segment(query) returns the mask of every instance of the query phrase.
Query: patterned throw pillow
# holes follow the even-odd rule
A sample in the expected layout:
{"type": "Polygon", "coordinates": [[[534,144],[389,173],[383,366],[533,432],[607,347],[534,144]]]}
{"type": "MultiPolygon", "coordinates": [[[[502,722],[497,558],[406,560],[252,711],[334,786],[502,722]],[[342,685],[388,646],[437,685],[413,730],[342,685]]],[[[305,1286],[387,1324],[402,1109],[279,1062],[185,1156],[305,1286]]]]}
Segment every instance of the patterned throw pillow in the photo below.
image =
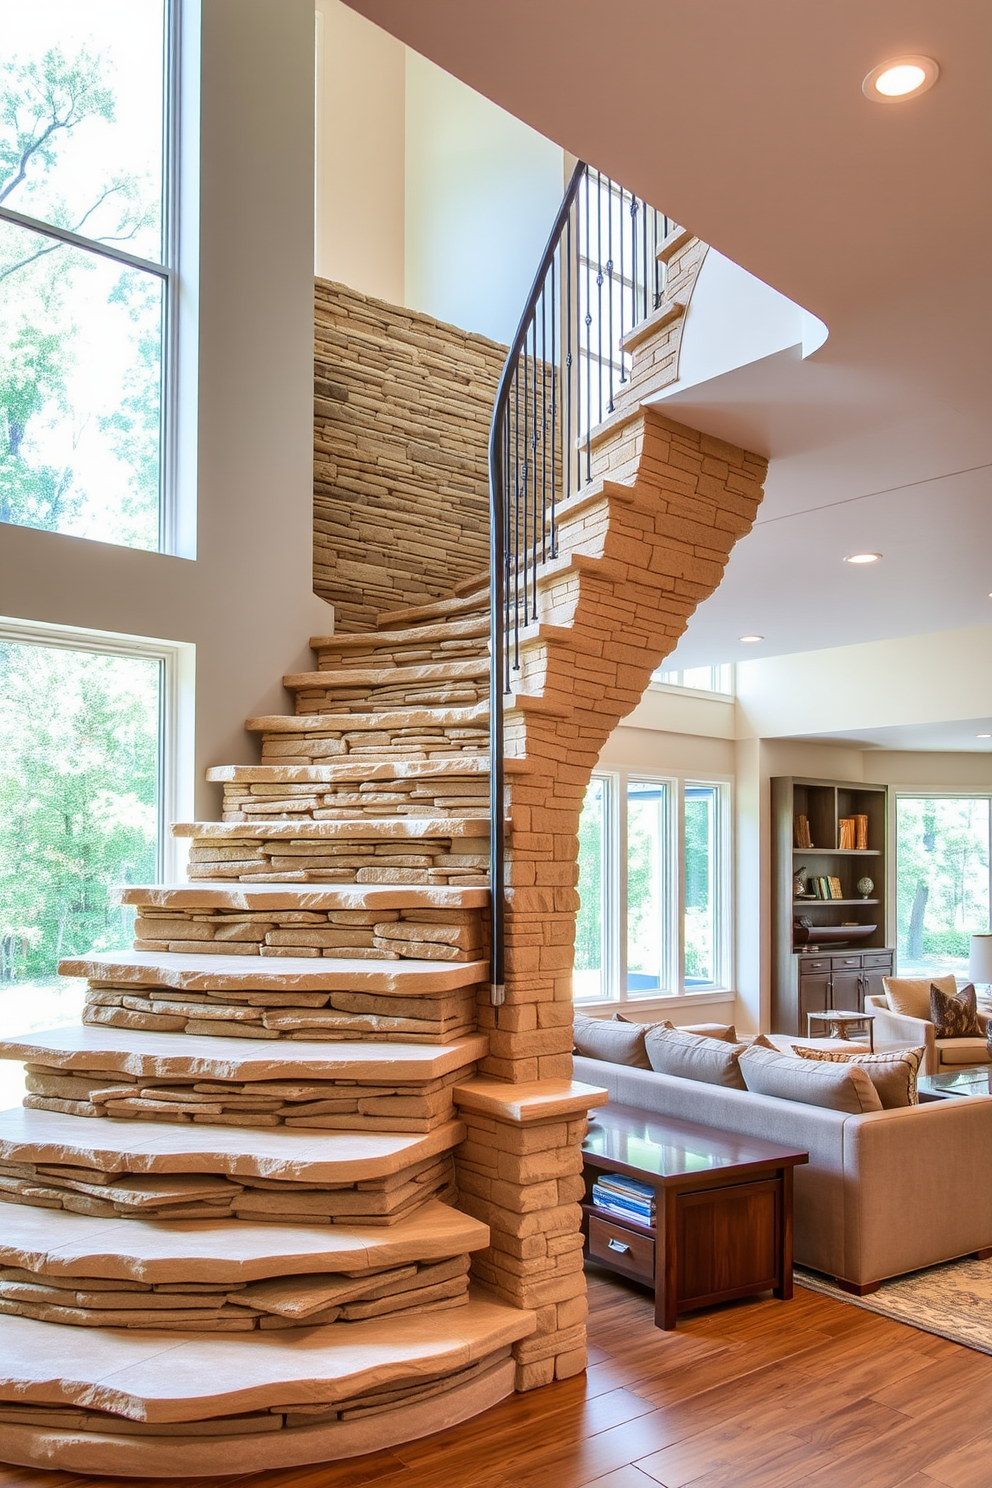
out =
{"type": "Polygon", "coordinates": [[[949,1039],[983,1037],[985,1032],[978,1021],[976,994],[974,984],[969,984],[954,996],[949,996],[933,984],[930,989],[930,1004],[931,1020],[934,1024],[936,1037],[949,1039]]]}
{"type": "Polygon", "coordinates": [[[863,1069],[875,1088],[884,1109],[894,1109],[919,1104],[917,1079],[926,1052],[924,1047],[874,1053],[854,1050],[850,1052],[834,1049],[819,1049],[808,1046],[792,1045],[793,1052],[802,1059],[828,1063],[843,1063],[856,1065],[863,1069]]]}

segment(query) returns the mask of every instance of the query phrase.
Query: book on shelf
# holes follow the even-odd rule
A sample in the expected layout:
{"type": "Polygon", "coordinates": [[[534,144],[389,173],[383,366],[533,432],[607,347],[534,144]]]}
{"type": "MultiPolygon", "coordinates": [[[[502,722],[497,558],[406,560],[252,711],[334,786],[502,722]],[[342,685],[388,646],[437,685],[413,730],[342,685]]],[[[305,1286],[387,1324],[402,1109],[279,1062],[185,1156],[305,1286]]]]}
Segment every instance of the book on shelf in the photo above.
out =
{"type": "Polygon", "coordinates": [[[804,814],[797,814],[794,818],[794,845],[798,848],[812,848],[808,819],[804,814]]]}
{"type": "Polygon", "coordinates": [[[856,838],[855,845],[857,850],[866,850],[868,847],[868,816],[865,814],[859,814],[854,817],[856,832],[856,838]]]}
{"type": "Polygon", "coordinates": [[[609,1178],[596,1180],[592,1187],[592,1201],[594,1206],[619,1218],[633,1219],[646,1225],[654,1224],[655,1213],[655,1193],[651,1187],[630,1179],[624,1179],[618,1174],[609,1178]]]}
{"type": "Polygon", "coordinates": [[[844,896],[843,891],[839,877],[834,876],[830,876],[828,880],[831,899],[842,899],[844,896]]]}
{"type": "Polygon", "coordinates": [[[856,825],[854,817],[846,817],[838,819],[839,839],[838,845],[841,850],[853,850],[856,845],[856,825]]]}

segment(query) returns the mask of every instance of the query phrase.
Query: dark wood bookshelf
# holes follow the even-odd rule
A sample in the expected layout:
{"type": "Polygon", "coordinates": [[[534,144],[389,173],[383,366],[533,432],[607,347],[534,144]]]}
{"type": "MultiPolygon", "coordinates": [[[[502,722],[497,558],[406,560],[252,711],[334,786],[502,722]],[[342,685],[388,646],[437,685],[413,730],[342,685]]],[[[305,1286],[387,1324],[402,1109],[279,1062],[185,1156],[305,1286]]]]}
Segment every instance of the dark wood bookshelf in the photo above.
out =
{"type": "Polygon", "coordinates": [[[772,957],[771,996],[772,1031],[807,1036],[807,1013],[832,1009],[862,1011],[865,997],[882,992],[882,977],[893,971],[893,952],[886,942],[887,908],[887,789],[881,785],[797,777],[776,777],[771,780],[772,824],[772,957]],[[795,897],[795,873],[806,866],[806,877],[838,877],[844,898],[795,897]],[[840,848],[840,818],[867,816],[867,847],[840,848]],[[796,847],[796,818],[806,816],[813,846],[796,847]],[[802,915],[811,920],[807,943],[797,943],[795,921],[802,915]],[[873,893],[867,900],[856,894],[857,880],[865,875],[873,879],[873,893]],[[846,941],[840,934],[846,920],[854,923],[853,934],[846,941]],[[817,943],[817,930],[827,930],[836,938],[817,943]]]}

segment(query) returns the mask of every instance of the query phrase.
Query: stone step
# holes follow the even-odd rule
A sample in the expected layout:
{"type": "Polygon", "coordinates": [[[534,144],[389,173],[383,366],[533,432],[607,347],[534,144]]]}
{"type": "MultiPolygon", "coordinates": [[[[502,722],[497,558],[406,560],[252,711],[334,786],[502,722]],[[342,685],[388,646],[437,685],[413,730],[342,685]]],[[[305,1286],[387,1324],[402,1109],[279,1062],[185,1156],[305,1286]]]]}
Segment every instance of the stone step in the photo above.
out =
{"type": "MultiPolygon", "coordinates": [[[[397,780],[429,780],[450,777],[481,777],[489,779],[489,756],[459,756],[428,760],[414,759],[371,762],[345,760],[307,766],[283,765],[238,765],[214,767],[207,770],[206,777],[212,783],[275,784],[280,783],[310,785],[397,780]]],[[[525,758],[511,758],[504,761],[505,773],[524,774],[533,771],[535,765],[525,758]]]]}
{"type": "Polygon", "coordinates": [[[490,1238],[486,1224],[434,1200],[388,1229],[344,1223],[335,1226],[259,1224],[228,1221],[176,1221],[165,1226],[137,1220],[127,1224],[68,1211],[6,1205],[0,1230],[0,1268],[15,1268],[63,1279],[76,1277],[155,1284],[188,1281],[211,1283],[251,1282],[279,1276],[369,1272],[419,1261],[437,1260],[484,1247],[490,1238]]]}
{"type": "Polygon", "coordinates": [[[488,614],[446,621],[436,625],[414,626],[394,630],[357,633],[341,633],[331,636],[312,636],[309,643],[317,655],[319,669],[345,665],[367,665],[365,657],[396,655],[425,651],[424,660],[456,659],[462,642],[475,642],[471,654],[484,654],[488,647],[489,623],[488,614]]]}
{"type": "Polygon", "coordinates": [[[172,828],[176,836],[193,838],[189,858],[189,877],[196,879],[250,878],[344,882],[450,882],[465,878],[474,883],[484,882],[489,866],[489,816],[476,811],[463,816],[373,815],[315,820],[306,817],[179,824],[172,828]]]}
{"type": "Polygon", "coordinates": [[[369,819],[361,818],[308,821],[255,821],[250,823],[251,832],[246,833],[244,824],[207,821],[173,824],[172,833],[177,838],[188,837],[203,841],[253,838],[279,840],[335,841],[343,840],[403,842],[411,839],[430,838],[475,838],[488,835],[488,825],[473,818],[452,816],[432,818],[369,819]]]}
{"type": "Polygon", "coordinates": [[[122,888],[118,893],[122,904],[207,913],[214,910],[241,912],[279,911],[324,913],[349,911],[384,912],[420,908],[443,910],[483,908],[489,905],[489,892],[487,888],[438,885],[326,885],[260,882],[252,884],[184,883],[169,885],[133,885],[122,888]]]}
{"type": "Polygon", "coordinates": [[[205,1083],[236,1081],[241,1083],[339,1081],[361,1084],[415,1085],[437,1081],[483,1058],[488,1044],[484,1033],[468,1035],[439,1046],[394,1044],[382,1046],[359,1042],[344,1042],[333,1045],[301,1042],[275,1047],[269,1041],[233,1040],[217,1037],[179,1037],[169,1033],[127,1032],[81,1024],[0,1039],[0,1058],[71,1072],[87,1071],[106,1076],[122,1075],[166,1082],[181,1079],[205,1083]]]}
{"type": "Polygon", "coordinates": [[[318,1131],[285,1127],[246,1130],[237,1124],[180,1125],[131,1120],[101,1120],[24,1107],[0,1113],[0,1201],[66,1210],[107,1218],[250,1220],[254,1222],[353,1222],[389,1226],[433,1198],[454,1199],[452,1149],[464,1138],[465,1127],[453,1120],[423,1134],[370,1131],[318,1131]]]}
{"type": "Polygon", "coordinates": [[[0,1404],[0,1455],[6,1461],[89,1472],[144,1476],[228,1474],[349,1457],[424,1435],[477,1414],[513,1391],[512,1345],[535,1330],[536,1317],[479,1292],[454,1310],[309,1329],[303,1349],[291,1334],[273,1334],[264,1341],[187,1333],[147,1333],[136,1330],[59,1329],[24,1318],[0,1318],[0,1341],[14,1404],[0,1404]]]}
{"type": "Polygon", "coordinates": [[[477,985],[488,976],[488,962],[438,963],[429,960],[417,961],[315,960],[298,958],[128,952],[124,951],[63,959],[59,964],[60,975],[82,977],[101,984],[168,989],[187,992],[300,993],[362,992],[384,996],[434,998],[477,985]]]}
{"type": "Polygon", "coordinates": [[[377,616],[377,626],[384,630],[389,630],[398,627],[408,627],[477,614],[488,614],[490,590],[487,576],[484,583],[463,596],[403,609],[383,612],[377,616]]]}
{"type": "Polygon", "coordinates": [[[404,706],[469,706],[489,696],[489,659],[484,657],[416,665],[376,667],[346,667],[285,675],[283,681],[288,689],[297,693],[296,712],[301,713],[329,711],[382,711],[404,706]]]}
{"type": "Polygon", "coordinates": [[[419,707],[350,714],[269,715],[248,719],[245,729],[262,734],[262,763],[310,764],[345,757],[376,763],[394,758],[415,761],[466,754],[476,756],[489,754],[489,708],[487,702],[467,707],[419,707]]]}
{"type": "Polygon", "coordinates": [[[470,1035],[441,1046],[399,1044],[372,1046],[361,1043],[294,1042],[285,1056],[265,1040],[159,1033],[86,1024],[2,1041],[0,1057],[27,1064],[25,1107],[88,1117],[161,1121],[178,1124],[213,1123],[261,1128],[280,1126],[331,1130],[427,1132],[455,1117],[453,1087],[467,1079],[488,1050],[485,1035],[470,1035]]]}

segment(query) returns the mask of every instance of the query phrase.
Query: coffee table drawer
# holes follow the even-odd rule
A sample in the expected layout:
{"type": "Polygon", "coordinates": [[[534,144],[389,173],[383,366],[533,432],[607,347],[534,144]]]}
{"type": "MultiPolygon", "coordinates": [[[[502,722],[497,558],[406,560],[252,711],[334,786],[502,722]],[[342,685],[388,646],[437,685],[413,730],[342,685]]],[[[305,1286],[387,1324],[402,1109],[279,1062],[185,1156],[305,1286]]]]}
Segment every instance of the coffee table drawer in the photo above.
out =
{"type": "Polygon", "coordinates": [[[655,1247],[652,1239],[625,1228],[621,1223],[592,1214],[589,1217],[589,1233],[588,1246],[590,1256],[604,1260],[650,1282],[654,1280],[655,1264],[655,1247]]]}

